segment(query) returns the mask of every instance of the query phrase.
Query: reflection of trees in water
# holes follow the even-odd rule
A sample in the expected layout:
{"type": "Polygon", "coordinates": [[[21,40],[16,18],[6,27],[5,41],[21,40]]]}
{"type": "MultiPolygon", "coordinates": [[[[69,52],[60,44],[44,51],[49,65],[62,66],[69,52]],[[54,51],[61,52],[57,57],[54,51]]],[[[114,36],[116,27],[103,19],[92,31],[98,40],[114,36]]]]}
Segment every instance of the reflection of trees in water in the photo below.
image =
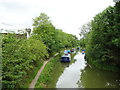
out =
{"type": "Polygon", "coordinates": [[[111,72],[105,71],[100,70],[96,68],[91,67],[93,68],[91,68],[88,66],[87,65],[85,69],[80,72],[82,72],[81,75],[80,81],[78,83],[78,87],[93,88],[118,88],[119,82],[118,83],[119,79],[120,81],[118,73],[111,72]]]}
{"type": "Polygon", "coordinates": [[[71,61],[69,62],[61,62],[61,65],[64,67],[70,67],[68,66],[76,62],[78,60],[76,59],[71,59],[71,61]]]}
{"type": "Polygon", "coordinates": [[[61,66],[65,68],[65,67],[69,67],[70,63],[71,62],[61,62],[61,66]]]}

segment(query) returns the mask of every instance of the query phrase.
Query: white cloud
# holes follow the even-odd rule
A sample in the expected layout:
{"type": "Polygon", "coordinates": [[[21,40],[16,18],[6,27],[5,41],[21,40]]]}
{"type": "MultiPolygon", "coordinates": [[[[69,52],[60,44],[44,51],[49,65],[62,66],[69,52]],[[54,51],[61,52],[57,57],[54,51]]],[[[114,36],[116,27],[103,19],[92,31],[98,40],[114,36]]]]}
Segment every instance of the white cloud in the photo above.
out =
{"type": "Polygon", "coordinates": [[[52,21],[52,22],[56,28],[62,29],[64,31],[68,33],[77,34],[79,33],[79,29],[78,28],[82,26],[84,24],[91,20],[96,14],[102,11],[107,7],[110,5],[114,6],[114,2],[111,0],[0,0],[0,22],[3,22],[14,25],[18,25],[26,27],[30,27],[31,26],[33,22],[32,23],[32,18],[36,18],[35,17],[40,15],[40,13],[45,13],[49,16],[52,21]]]}

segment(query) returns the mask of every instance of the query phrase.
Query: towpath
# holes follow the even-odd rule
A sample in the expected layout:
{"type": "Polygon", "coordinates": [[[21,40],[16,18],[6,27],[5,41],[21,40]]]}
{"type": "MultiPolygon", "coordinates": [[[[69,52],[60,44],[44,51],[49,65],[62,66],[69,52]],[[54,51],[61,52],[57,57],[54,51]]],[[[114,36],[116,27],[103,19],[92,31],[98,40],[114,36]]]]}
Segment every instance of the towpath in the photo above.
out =
{"type": "Polygon", "coordinates": [[[44,68],[49,61],[53,58],[59,54],[60,53],[56,53],[55,55],[46,61],[44,61],[43,66],[39,69],[37,74],[33,80],[32,81],[30,85],[29,84],[29,89],[34,89],[35,85],[36,84],[39,77],[44,68]]]}

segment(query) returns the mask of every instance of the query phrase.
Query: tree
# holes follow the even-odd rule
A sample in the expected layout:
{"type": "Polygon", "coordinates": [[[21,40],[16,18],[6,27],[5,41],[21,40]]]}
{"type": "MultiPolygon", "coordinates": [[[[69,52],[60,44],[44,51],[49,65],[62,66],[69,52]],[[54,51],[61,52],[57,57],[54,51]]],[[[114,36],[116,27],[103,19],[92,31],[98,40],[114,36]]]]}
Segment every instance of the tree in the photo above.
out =
{"type": "Polygon", "coordinates": [[[89,32],[90,32],[91,28],[91,22],[87,22],[89,23],[83,25],[80,29],[80,31],[79,35],[84,37],[84,39],[89,32]]]}
{"type": "Polygon", "coordinates": [[[115,71],[118,69],[113,69],[113,67],[118,67],[119,65],[119,61],[118,57],[119,55],[118,50],[120,50],[120,48],[118,44],[120,36],[119,37],[120,33],[119,31],[120,29],[120,20],[119,22],[120,16],[120,11],[118,9],[120,8],[119,3],[116,3],[115,7],[111,7],[111,6],[107,8],[102,12],[96,15],[92,21],[91,22],[91,28],[90,32],[85,35],[86,36],[87,36],[85,41],[86,51],[86,55],[88,62],[90,62],[97,67],[104,69],[113,70],[111,71],[115,71]],[[110,68],[107,67],[111,66],[110,67],[110,68]]]}
{"type": "Polygon", "coordinates": [[[87,36],[91,30],[91,22],[87,22],[89,23],[83,25],[80,29],[80,33],[79,34],[82,38],[80,40],[80,46],[84,48],[85,46],[85,41],[87,37],[87,36]]]}
{"type": "Polygon", "coordinates": [[[73,35],[69,34],[66,33],[61,30],[57,29],[54,27],[49,19],[49,18],[46,14],[42,13],[41,14],[40,16],[35,18],[34,21],[33,26],[34,24],[34,27],[33,31],[34,35],[36,35],[43,41],[45,45],[49,48],[48,51],[50,54],[54,52],[58,51],[62,48],[73,47],[77,45],[77,37],[73,35]]]}

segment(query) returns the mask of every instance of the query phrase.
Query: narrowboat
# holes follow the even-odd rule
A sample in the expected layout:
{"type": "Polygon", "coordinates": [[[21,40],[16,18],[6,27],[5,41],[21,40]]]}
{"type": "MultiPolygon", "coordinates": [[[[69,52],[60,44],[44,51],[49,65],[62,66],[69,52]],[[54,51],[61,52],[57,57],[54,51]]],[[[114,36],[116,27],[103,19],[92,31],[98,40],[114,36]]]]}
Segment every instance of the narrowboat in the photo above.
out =
{"type": "Polygon", "coordinates": [[[85,52],[85,50],[82,50],[82,54],[86,53],[85,52]]]}
{"type": "Polygon", "coordinates": [[[71,57],[70,54],[66,54],[68,55],[63,55],[61,58],[61,62],[70,62],[71,61],[71,57]]]}
{"type": "Polygon", "coordinates": [[[74,48],[72,48],[71,52],[72,54],[75,53],[76,49],[74,48]]]}

